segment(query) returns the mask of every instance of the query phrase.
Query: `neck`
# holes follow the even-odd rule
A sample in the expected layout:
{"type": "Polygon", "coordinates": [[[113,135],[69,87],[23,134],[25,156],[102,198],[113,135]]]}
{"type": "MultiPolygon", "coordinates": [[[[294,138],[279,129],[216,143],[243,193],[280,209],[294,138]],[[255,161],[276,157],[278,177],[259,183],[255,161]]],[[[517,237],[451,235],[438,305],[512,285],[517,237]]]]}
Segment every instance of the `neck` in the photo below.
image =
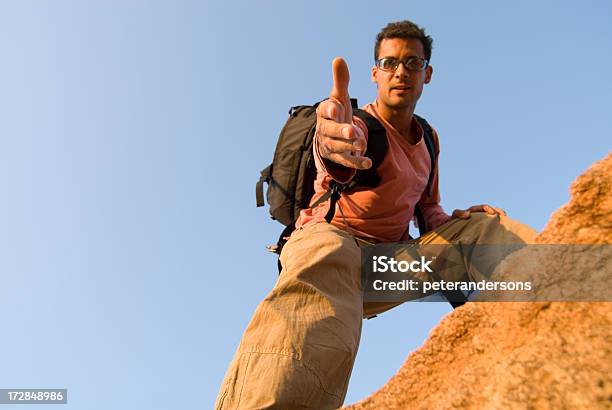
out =
{"type": "Polygon", "coordinates": [[[411,127],[414,110],[414,105],[410,107],[405,107],[400,109],[396,109],[387,106],[377,101],[377,109],[380,115],[399,132],[403,136],[410,142],[412,142],[411,131],[412,127],[411,127]]]}

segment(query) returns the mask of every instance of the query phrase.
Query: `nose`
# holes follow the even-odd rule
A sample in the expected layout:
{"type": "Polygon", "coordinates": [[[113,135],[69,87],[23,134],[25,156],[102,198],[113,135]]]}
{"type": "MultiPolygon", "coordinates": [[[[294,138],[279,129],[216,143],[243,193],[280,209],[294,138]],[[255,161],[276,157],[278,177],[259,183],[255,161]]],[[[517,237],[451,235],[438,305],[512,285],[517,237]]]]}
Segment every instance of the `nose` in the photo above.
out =
{"type": "Polygon", "coordinates": [[[400,62],[394,73],[397,78],[408,77],[408,76],[410,72],[405,66],[403,62],[400,62]]]}

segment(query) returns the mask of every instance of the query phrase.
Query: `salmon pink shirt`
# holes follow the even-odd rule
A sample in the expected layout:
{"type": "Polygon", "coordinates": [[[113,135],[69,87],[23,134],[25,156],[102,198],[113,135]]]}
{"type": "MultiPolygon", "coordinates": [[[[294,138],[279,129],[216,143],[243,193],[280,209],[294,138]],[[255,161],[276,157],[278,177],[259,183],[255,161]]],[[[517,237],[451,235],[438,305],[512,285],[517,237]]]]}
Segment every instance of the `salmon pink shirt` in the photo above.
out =
{"type": "MultiPolygon", "coordinates": [[[[430,172],[431,161],[423,136],[423,130],[413,116],[413,126],[417,131],[419,138],[416,144],[411,144],[390,124],[381,117],[374,102],[362,108],[378,119],[385,129],[388,141],[388,151],[376,171],[382,180],[376,187],[348,192],[343,192],[338,202],[332,223],[339,228],[361,237],[370,238],[384,242],[393,242],[407,239],[409,221],[413,220],[416,203],[421,203],[424,218],[429,228],[434,229],[451,219],[439,204],[440,200],[437,168],[434,176],[431,195],[425,192],[430,172]]],[[[343,167],[343,171],[328,169],[319,153],[316,138],[313,145],[317,176],[314,187],[315,191],[311,204],[327,192],[330,180],[334,179],[342,183],[348,182],[356,172],[343,167]]],[[[303,209],[296,223],[296,228],[313,223],[326,223],[324,218],[330,206],[329,199],[313,209],[303,209]]],[[[367,140],[367,127],[361,119],[353,116],[353,122],[364,134],[367,140]]],[[[439,147],[438,134],[433,130],[434,144],[439,147]]],[[[440,152],[438,147],[436,155],[440,152]]]]}

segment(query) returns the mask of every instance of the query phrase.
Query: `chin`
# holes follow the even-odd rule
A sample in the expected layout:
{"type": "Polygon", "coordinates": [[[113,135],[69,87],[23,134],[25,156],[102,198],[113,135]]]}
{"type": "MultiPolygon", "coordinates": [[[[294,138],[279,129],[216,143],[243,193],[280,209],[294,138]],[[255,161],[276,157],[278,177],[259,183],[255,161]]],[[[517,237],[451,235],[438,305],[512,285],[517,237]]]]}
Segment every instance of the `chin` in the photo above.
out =
{"type": "Polygon", "coordinates": [[[390,101],[387,101],[387,106],[393,109],[399,110],[404,109],[409,109],[413,104],[412,100],[407,98],[405,99],[394,99],[390,101]]]}

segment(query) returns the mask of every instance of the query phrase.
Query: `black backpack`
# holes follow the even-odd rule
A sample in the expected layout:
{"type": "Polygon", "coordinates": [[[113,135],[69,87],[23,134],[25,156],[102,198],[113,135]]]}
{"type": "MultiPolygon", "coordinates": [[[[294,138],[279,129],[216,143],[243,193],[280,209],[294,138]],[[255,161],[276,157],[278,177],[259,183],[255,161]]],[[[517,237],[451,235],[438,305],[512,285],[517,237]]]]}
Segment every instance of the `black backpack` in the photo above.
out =
{"type": "MultiPolygon", "coordinates": [[[[388,142],[385,129],[376,118],[358,107],[356,99],[351,99],[353,114],[363,120],[368,128],[368,143],[365,155],[372,160],[372,167],[366,170],[358,170],[354,178],[348,184],[340,184],[333,180],[330,184],[330,190],[314,203],[310,204],[314,191],[314,182],[316,178],[316,170],[312,145],[316,127],[316,110],[320,102],[311,106],[305,105],[290,107],[289,117],[280,134],[276,147],[272,163],[261,171],[261,176],[256,185],[256,199],[258,207],[264,206],[263,184],[268,183],[268,189],[266,195],[270,213],[273,219],[277,220],[285,226],[276,245],[269,245],[267,249],[280,255],[283,246],[295,228],[295,223],[301,210],[310,207],[314,208],[326,200],[331,200],[330,208],[325,218],[329,224],[335,213],[335,205],[342,192],[361,187],[375,187],[381,180],[376,171],[387,152],[388,142]]],[[[414,115],[424,131],[424,140],[431,159],[431,169],[426,189],[431,193],[437,156],[432,128],[424,118],[414,115]]],[[[414,211],[421,236],[429,231],[418,203],[414,211]]],[[[460,295],[452,295],[452,300],[462,300],[460,295]]],[[[464,304],[451,302],[454,307],[464,304]]],[[[278,265],[280,273],[281,266],[279,261],[278,265]]]]}

